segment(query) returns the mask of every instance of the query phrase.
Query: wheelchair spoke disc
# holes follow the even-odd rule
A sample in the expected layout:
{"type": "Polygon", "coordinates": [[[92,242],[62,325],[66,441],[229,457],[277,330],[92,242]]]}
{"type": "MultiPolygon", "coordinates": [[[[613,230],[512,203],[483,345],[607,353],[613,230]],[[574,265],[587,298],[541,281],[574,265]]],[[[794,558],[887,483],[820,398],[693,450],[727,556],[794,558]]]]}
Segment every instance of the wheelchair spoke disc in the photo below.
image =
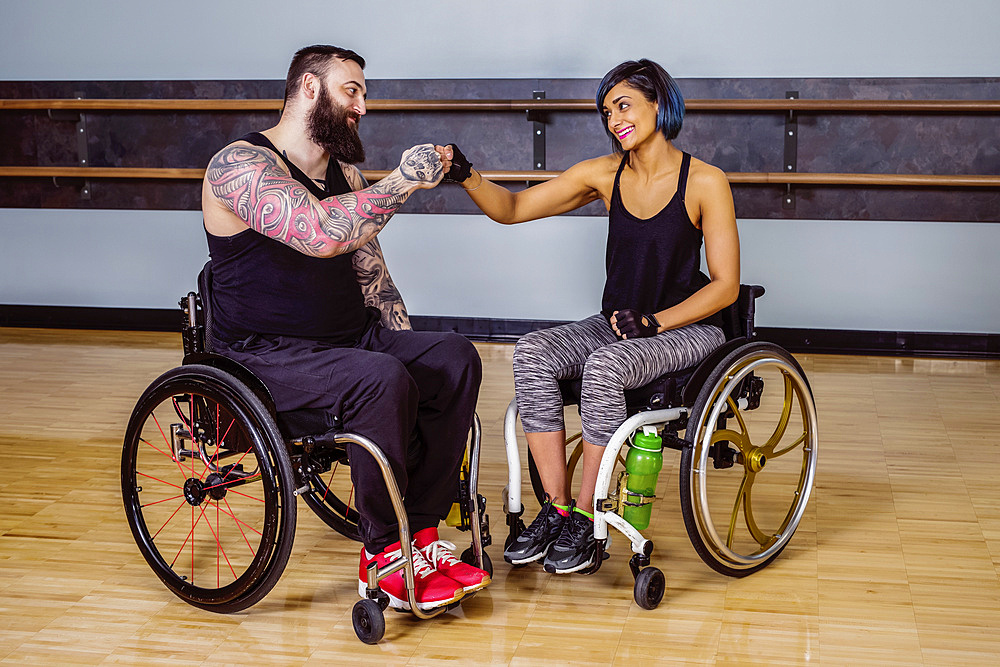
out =
{"type": "Polygon", "coordinates": [[[766,343],[752,343],[736,351],[704,385],[689,419],[686,439],[691,443],[682,456],[682,495],[686,524],[700,555],[715,569],[733,575],[748,573],[766,565],[782,551],[801,520],[814,482],[817,446],[816,415],[811,391],[797,363],[784,349],[766,343]]]}
{"type": "Polygon", "coordinates": [[[130,421],[123,452],[122,486],[129,522],[144,557],[164,583],[177,595],[198,606],[227,605],[238,607],[250,599],[257,600],[261,578],[273,567],[277,546],[282,538],[292,539],[285,518],[290,490],[286,494],[254,411],[208,383],[181,378],[152,386],[140,401],[130,421]]]}

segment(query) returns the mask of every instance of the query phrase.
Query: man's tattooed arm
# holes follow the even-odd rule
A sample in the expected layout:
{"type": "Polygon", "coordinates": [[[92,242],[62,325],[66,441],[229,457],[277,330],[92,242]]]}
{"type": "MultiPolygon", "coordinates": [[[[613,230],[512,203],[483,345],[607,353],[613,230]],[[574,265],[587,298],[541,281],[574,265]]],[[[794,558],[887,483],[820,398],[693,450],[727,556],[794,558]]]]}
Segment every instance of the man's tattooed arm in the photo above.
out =
{"type": "Polygon", "coordinates": [[[339,164],[342,171],[352,190],[355,191],[361,190],[369,187],[369,184],[365,178],[357,168],[353,165],[341,162],[339,164]]]}
{"type": "Polygon", "coordinates": [[[410,323],[404,302],[387,269],[378,238],[373,238],[353,255],[353,263],[366,305],[378,308],[381,314],[381,323],[385,328],[393,330],[411,329],[410,323]]]}
{"type": "Polygon", "coordinates": [[[432,144],[420,145],[405,151],[400,166],[372,187],[322,200],[316,199],[304,186],[294,179],[272,151],[247,144],[229,145],[214,156],[208,168],[206,178],[213,195],[250,227],[307,255],[329,257],[357,250],[374,237],[415,189],[435,187],[443,175],[442,164],[432,144]]]}

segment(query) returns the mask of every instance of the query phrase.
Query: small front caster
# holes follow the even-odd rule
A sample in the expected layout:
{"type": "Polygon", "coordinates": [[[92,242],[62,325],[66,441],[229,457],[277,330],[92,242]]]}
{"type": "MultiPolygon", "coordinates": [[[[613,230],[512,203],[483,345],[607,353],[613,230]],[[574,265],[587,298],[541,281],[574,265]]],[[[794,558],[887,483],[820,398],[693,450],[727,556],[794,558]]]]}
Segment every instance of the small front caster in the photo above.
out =
{"type": "Polygon", "coordinates": [[[382,608],[374,599],[362,599],[355,603],[352,612],[352,619],[355,632],[359,639],[366,644],[375,644],[384,636],[385,628],[385,621],[382,608]]]}
{"type": "MultiPolygon", "coordinates": [[[[464,551],[461,556],[461,561],[469,565],[478,566],[471,546],[464,551]]],[[[483,554],[483,570],[487,572],[492,579],[493,574],[493,565],[489,556],[484,549],[483,554]]]]}
{"type": "Polygon", "coordinates": [[[665,591],[665,578],[662,572],[656,567],[646,567],[639,572],[634,585],[634,599],[641,608],[649,610],[656,608],[661,601],[665,591]]]}

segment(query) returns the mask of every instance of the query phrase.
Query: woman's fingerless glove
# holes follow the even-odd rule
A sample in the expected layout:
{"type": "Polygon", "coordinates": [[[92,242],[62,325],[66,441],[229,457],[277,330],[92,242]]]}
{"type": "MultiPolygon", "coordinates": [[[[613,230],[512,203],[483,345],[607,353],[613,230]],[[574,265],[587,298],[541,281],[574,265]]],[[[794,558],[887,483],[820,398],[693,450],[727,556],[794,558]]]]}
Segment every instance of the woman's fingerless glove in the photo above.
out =
{"type": "Polygon", "coordinates": [[[442,180],[458,183],[462,183],[471,176],[472,164],[455,144],[447,144],[453,151],[452,165],[444,176],[442,180]]]}
{"type": "Polygon", "coordinates": [[[615,316],[616,324],[619,335],[624,339],[630,339],[655,336],[660,325],[653,314],[642,314],[635,310],[629,309],[617,311],[615,316]]]}

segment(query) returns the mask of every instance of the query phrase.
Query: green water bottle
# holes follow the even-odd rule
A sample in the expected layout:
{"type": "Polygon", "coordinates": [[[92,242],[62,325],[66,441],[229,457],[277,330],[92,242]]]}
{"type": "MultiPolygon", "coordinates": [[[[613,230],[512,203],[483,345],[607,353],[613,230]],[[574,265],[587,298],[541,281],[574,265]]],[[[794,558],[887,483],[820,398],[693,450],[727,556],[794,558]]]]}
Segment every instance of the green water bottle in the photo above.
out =
{"type": "MultiPolygon", "coordinates": [[[[627,453],[625,466],[628,473],[626,489],[634,494],[650,497],[654,496],[659,472],[662,467],[662,440],[653,426],[646,425],[634,434],[632,445],[627,453]]],[[[652,507],[649,503],[638,506],[625,505],[622,517],[638,530],[645,530],[649,525],[652,507]]],[[[640,498],[626,494],[625,501],[633,503],[642,502],[640,498]]]]}

